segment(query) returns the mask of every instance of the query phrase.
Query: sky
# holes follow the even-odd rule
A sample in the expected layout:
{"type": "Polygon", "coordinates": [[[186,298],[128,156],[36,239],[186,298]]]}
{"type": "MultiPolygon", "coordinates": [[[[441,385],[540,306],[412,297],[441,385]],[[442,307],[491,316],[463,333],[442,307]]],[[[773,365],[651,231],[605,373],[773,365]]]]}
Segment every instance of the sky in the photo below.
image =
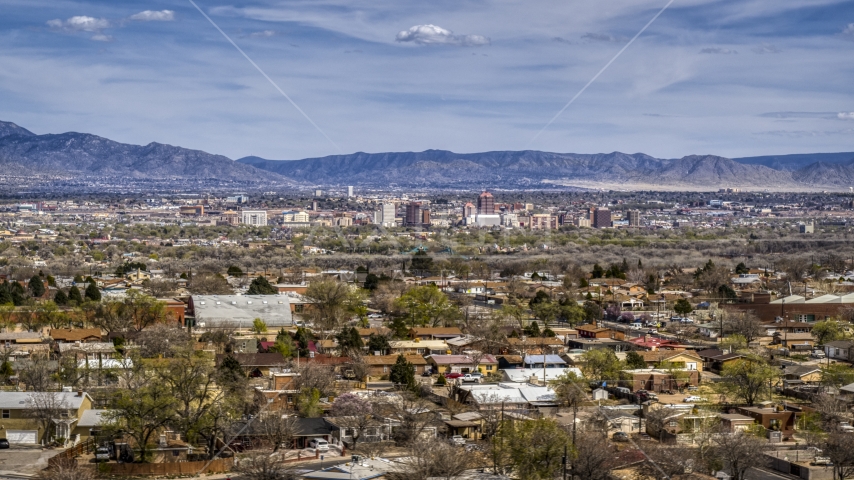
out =
{"type": "Polygon", "coordinates": [[[0,5],[0,120],[14,122],[36,133],[85,132],[132,144],[167,143],[237,158],[252,155],[273,159],[295,159],[356,152],[450,150],[459,153],[526,149],[573,153],[642,152],[664,159],[707,153],[731,157],[795,153],[854,151],[854,2],[847,0],[674,0],[630,46],[614,58],[669,0],[430,0],[258,0],[249,2],[193,1],[260,68],[260,72],[187,0],[1,0],[0,5]],[[590,86],[538,136],[551,119],[613,59],[590,86]]]}

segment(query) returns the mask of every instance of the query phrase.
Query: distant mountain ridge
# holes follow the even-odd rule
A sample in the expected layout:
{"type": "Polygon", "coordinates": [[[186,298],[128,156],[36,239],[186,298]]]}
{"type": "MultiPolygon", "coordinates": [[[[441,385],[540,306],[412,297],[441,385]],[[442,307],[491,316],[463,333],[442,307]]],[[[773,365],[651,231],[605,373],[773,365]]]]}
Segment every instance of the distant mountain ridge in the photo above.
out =
{"type": "Polygon", "coordinates": [[[79,177],[126,178],[142,180],[200,179],[220,180],[232,182],[267,183],[275,182],[290,183],[287,179],[232,160],[223,156],[154,142],[144,146],[124,144],[91,134],[70,132],[61,134],[37,135],[13,123],[0,122],[0,170],[10,175],[52,175],[60,177],[79,177]]]}
{"type": "MultiPolygon", "coordinates": [[[[288,161],[269,160],[258,157],[244,157],[236,161],[279,174],[298,181],[312,184],[426,186],[450,188],[483,185],[500,185],[510,187],[529,188],[543,183],[620,185],[627,186],[714,188],[731,187],[774,188],[846,188],[854,185],[854,163],[807,162],[809,155],[800,155],[793,159],[773,157],[777,163],[762,157],[753,157],[736,160],[713,155],[692,155],[677,159],[659,159],[642,153],[572,154],[532,151],[502,151],[466,154],[459,154],[442,150],[429,150],[422,152],[382,153],[372,154],[361,152],[352,154],[288,161]],[[785,164],[788,168],[766,166],[766,162],[772,165],[785,164]]],[[[854,154],[816,154],[817,158],[841,159],[847,155],[854,160],[854,154]]]]}

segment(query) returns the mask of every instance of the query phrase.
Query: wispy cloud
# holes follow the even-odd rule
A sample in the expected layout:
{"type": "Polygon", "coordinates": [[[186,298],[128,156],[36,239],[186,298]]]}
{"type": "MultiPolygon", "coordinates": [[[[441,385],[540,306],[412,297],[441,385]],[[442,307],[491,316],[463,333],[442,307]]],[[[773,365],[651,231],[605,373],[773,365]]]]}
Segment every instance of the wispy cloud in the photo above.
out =
{"type": "Polygon", "coordinates": [[[843,30],[841,33],[842,35],[847,37],[851,39],[854,39],[854,23],[849,23],[843,30]]]}
{"type": "Polygon", "coordinates": [[[575,42],[572,41],[562,37],[554,37],[553,36],[552,41],[560,43],[570,44],[574,44],[575,42]]]}
{"type": "Polygon", "coordinates": [[[175,18],[175,12],[171,10],[164,10],[158,11],[146,10],[128,17],[132,20],[141,21],[173,21],[175,18]]]}
{"type": "Polygon", "coordinates": [[[709,48],[705,48],[701,49],[699,53],[704,54],[721,54],[726,55],[735,54],[739,53],[736,50],[717,47],[711,47],[709,48]]]}
{"type": "Polygon", "coordinates": [[[600,33],[596,33],[588,32],[580,37],[584,40],[595,42],[620,43],[625,42],[629,39],[625,37],[618,37],[610,34],[600,33]]]}
{"type": "Polygon", "coordinates": [[[854,120],[854,112],[841,112],[837,114],[837,118],[843,120],[854,120]]]}
{"type": "Polygon", "coordinates": [[[490,45],[490,39],[480,35],[455,35],[452,31],[430,24],[425,25],[417,25],[398,33],[396,37],[396,42],[411,42],[423,45],[444,45],[468,47],[490,45]]]}
{"type": "Polygon", "coordinates": [[[99,33],[92,36],[91,40],[95,41],[106,42],[110,42],[114,41],[114,37],[110,35],[108,35],[101,33],[99,33]]]}
{"type": "Polygon", "coordinates": [[[792,138],[809,138],[842,135],[849,135],[854,133],[854,128],[845,128],[847,129],[829,130],[779,130],[760,132],[755,133],[759,135],[792,138]]]}
{"type": "Polygon", "coordinates": [[[757,54],[773,54],[780,53],[782,50],[771,44],[767,44],[763,43],[763,44],[756,47],[751,50],[757,54]]]}
{"type": "Polygon", "coordinates": [[[836,118],[837,112],[809,112],[787,111],[782,111],[778,112],[768,112],[759,115],[760,117],[782,119],[793,119],[816,118],[832,119],[836,118]]]}
{"type": "Polygon", "coordinates": [[[278,35],[278,32],[277,32],[273,30],[262,30],[264,31],[253,32],[247,35],[248,37],[253,38],[267,38],[272,37],[278,35]]]}

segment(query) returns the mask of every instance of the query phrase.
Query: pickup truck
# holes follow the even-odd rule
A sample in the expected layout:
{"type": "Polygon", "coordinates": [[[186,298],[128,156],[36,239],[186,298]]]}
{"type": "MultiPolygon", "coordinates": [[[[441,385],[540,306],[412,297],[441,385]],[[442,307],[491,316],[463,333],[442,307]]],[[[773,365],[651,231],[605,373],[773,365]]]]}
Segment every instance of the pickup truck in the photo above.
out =
{"type": "Polygon", "coordinates": [[[461,379],[463,383],[480,383],[482,380],[482,375],[478,373],[475,373],[471,374],[465,374],[461,379]]]}

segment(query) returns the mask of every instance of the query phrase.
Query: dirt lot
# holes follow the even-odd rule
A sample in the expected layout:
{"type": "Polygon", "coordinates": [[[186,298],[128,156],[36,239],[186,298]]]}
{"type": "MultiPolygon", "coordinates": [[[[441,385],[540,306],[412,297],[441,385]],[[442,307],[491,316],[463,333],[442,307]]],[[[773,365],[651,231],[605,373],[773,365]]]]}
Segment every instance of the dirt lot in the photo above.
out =
{"type": "Polygon", "coordinates": [[[47,467],[48,459],[60,453],[60,450],[44,450],[35,447],[31,448],[13,447],[12,449],[0,450],[0,476],[11,473],[15,473],[34,474],[47,467]]]}

